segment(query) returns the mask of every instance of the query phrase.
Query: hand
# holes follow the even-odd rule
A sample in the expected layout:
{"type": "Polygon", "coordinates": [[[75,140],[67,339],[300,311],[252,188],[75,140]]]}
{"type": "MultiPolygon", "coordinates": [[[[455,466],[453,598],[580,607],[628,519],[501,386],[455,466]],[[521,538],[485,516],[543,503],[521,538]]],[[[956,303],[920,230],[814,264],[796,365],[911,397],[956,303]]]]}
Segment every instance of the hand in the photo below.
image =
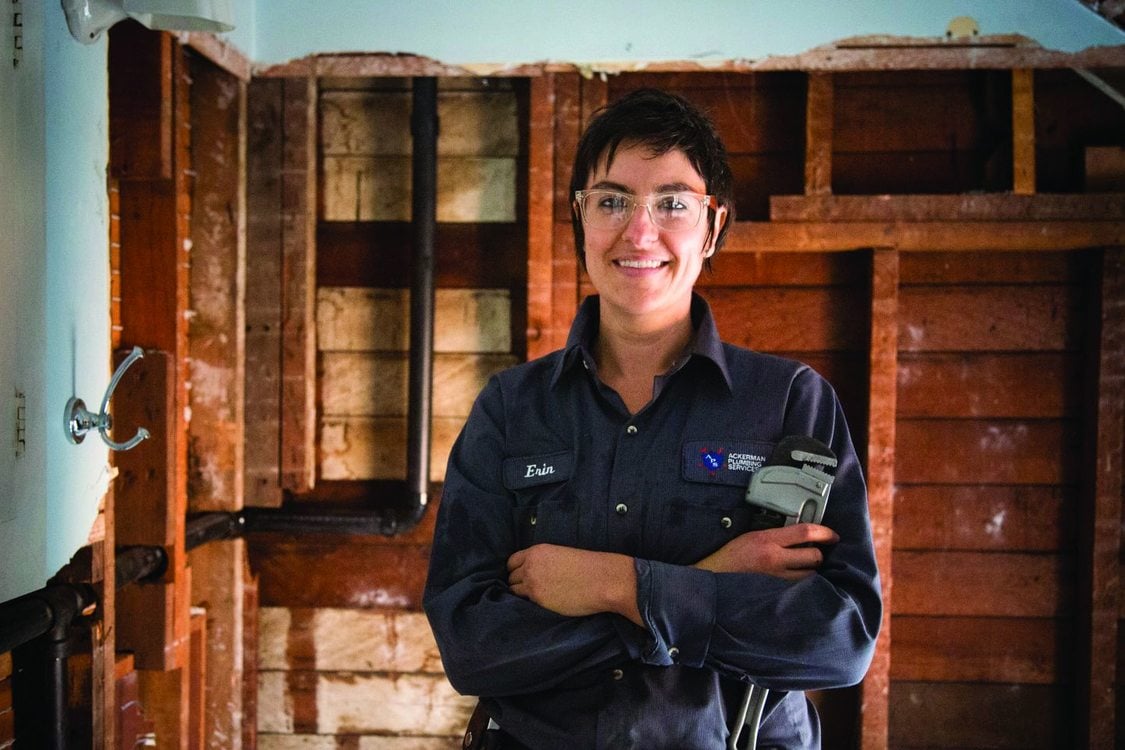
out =
{"type": "Polygon", "coordinates": [[[789,580],[799,580],[813,574],[823,561],[823,552],[812,544],[833,544],[840,540],[838,535],[827,526],[806,523],[743,533],[715,552],[696,563],[695,567],[716,572],[752,572],[761,573],[789,580]]]}
{"type": "Polygon", "coordinates": [[[513,593],[564,616],[581,616],[605,612],[617,612],[640,624],[640,616],[636,603],[636,577],[632,558],[620,554],[596,552],[551,544],[539,544],[515,553],[508,559],[509,587],[513,593]]]}

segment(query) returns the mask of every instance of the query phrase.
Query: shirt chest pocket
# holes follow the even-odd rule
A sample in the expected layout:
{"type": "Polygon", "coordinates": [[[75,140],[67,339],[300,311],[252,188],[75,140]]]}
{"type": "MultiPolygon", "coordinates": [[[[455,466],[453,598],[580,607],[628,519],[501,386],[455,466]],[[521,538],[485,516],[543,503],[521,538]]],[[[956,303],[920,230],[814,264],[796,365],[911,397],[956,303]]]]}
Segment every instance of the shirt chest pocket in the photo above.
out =
{"type": "Polygon", "coordinates": [[[542,542],[577,547],[579,518],[577,498],[573,494],[571,480],[574,468],[574,454],[571,450],[505,459],[503,463],[503,478],[505,486],[514,496],[513,521],[517,546],[522,549],[542,542]]]}
{"type": "Polygon", "coordinates": [[[685,442],[681,457],[680,492],[668,500],[663,510],[660,533],[660,550],[665,562],[690,565],[711,554],[739,535],[761,527],[757,514],[744,498],[751,478],[772,450],[772,444],[758,441],[738,441],[708,440],[685,442]]]}

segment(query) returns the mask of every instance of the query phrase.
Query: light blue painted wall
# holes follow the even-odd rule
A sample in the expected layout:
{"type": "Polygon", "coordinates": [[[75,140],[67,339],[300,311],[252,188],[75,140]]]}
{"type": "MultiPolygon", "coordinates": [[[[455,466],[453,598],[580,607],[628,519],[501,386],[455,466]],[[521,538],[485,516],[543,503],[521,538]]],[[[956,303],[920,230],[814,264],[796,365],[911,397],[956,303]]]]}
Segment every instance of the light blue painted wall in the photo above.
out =
{"type": "Polygon", "coordinates": [[[106,484],[107,450],[96,437],[76,446],[66,441],[63,414],[67,399],[76,394],[96,407],[109,380],[109,273],[107,192],[108,128],[106,50],[104,39],[90,46],[77,44],[68,33],[60,4],[55,0],[23,0],[24,59],[2,80],[20,95],[14,100],[4,97],[5,125],[15,121],[15,131],[6,131],[0,166],[6,179],[4,210],[19,218],[5,229],[5,260],[0,289],[21,302],[16,309],[5,305],[0,344],[8,365],[0,371],[5,459],[7,512],[0,512],[0,601],[42,586],[88,540],[106,484]],[[26,451],[16,458],[12,446],[12,406],[15,390],[26,395],[26,451]]]}
{"type": "Polygon", "coordinates": [[[46,460],[43,487],[47,507],[48,535],[45,572],[52,573],[86,542],[108,483],[108,450],[95,434],[76,447],[66,439],[63,415],[66,402],[73,395],[83,398],[89,408],[97,410],[110,376],[109,206],[107,193],[108,135],[108,78],[105,37],[90,46],[75,43],[67,29],[60,3],[45,0],[44,57],[45,62],[46,288],[44,397],[36,419],[42,426],[46,460]]]}
{"type": "Polygon", "coordinates": [[[451,64],[560,62],[607,63],[680,60],[711,62],[732,59],[758,60],[771,55],[792,55],[845,37],[872,34],[942,37],[951,18],[968,14],[978,20],[982,34],[1021,33],[1052,49],[1075,51],[1091,46],[1125,44],[1125,34],[1074,0],[725,0],[610,2],[603,0],[532,1],[506,0],[415,0],[317,0],[256,0],[254,58],[259,64],[277,63],[315,53],[365,51],[414,53],[451,64]]]}

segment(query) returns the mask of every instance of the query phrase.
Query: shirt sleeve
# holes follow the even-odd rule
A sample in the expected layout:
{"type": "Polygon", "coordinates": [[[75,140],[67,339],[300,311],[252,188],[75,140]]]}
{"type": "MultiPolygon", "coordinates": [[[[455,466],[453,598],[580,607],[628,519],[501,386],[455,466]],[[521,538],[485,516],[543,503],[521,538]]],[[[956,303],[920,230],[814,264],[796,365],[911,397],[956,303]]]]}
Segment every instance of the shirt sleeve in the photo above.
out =
{"type": "Polygon", "coordinates": [[[478,398],[464,428],[451,451],[436,526],[423,605],[438,644],[446,674],[452,685],[463,694],[497,697],[535,692],[555,687],[597,669],[608,669],[639,655],[644,642],[643,634],[624,618],[610,613],[578,618],[562,616],[509,592],[506,559],[518,549],[513,517],[513,502],[502,482],[505,414],[503,392],[495,376],[478,398]]]}
{"type": "Polygon", "coordinates": [[[649,635],[641,659],[655,665],[678,663],[686,666],[705,667],[773,689],[801,690],[837,687],[859,683],[869,666],[882,615],[880,585],[875,561],[865,483],[840,405],[829,384],[809,368],[798,370],[790,389],[782,435],[810,435],[830,446],[840,461],[822,522],[840,535],[840,542],[825,549],[825,561],[817,573],[796,583],[755,573],[713,573],[689,567],[644,560],[637,560],[638,604],[649,635]]]}

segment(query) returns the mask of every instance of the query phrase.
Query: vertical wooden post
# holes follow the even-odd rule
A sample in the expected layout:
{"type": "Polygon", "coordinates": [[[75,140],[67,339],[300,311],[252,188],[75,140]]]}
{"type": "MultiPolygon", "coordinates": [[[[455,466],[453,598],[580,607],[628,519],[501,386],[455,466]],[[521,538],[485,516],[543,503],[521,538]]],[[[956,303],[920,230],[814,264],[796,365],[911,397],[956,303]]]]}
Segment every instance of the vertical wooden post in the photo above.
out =
{"type": "Polygon", "coordinates": [[[1099,332],[1091,362],[1096,402],[1089,405],[1088,485],[1083,493],[1084,511],[1078,542],[1083,567],[1079,590],[1084,600],[1079,625],[1080,642],[1077,679],[1077,747],[1115,747],[1117,681],[1122,498],[1125,476],[1121,462],[1125,459],[1125,248],[1115,248],[1104,251],[1100,279],[1100,309],[1092,329],[1099,332]]]}
{"type": "Polygon", "coordinates": [[[553,266],[554,209],[553,190],[555,175],[555,132],[554,128],[555,74],[546,73],[541,76],[532,77],[530,83],[530,113],[528,155],[528,211],[527,358],[533,359],[549,352],[551,342],[549,332],[551,321],[553,266]]]}
{"type": "Polygon", "coordinates": [[[834,102],[834,85],[832,73],[809,73],[807,77],[806,131],[805,146],[805,195],[826,195],[831,193],[834,102]]]}
{"type": "Polygon", "coordinates": [[[877,249],[872,251],[870,360],[867,459],[868,500],[873,529],[877,565],[880,572],[884,605],[882,627],[871,666],[861,688],[861,746],[866,750],[887,747],[889,734],[889,697],[891,640],[892,550],[897,382],[899,255],[895,249],[877,249]]]}
{"type": "Polygon", "coordinates": [[[281,420],[281,482],[283,489],[304,493],[315,485],[316,473],[315,435],[316,431],[315,240],[317,215],[316,186],[316,123],[317,85],[315,76],[283,80],[283,135],[281,177],[282,281],[281,359],[282,363],[281,420]]]}
{"type": "Polygon", "coordinates": [[[190,272],[191,315],[189,329],[191,422],[189,426],[189,507],[192,511],[237,510],[243,507],[245,347],[245,85],[203,60],[196,60],[192,72],[192,131],[195,142],[192,157],[195,176],[192,210],[192,262],[190,272]]]}
{"type": "Polygon", "coordinates": [[[1028,195],[1036,193],[1036,153],[1034,107],[1034,75],[1032,69],[1012,69],[1012,123],[1013,145],[1013,193],[1028,195]]]}
{"type": "Polygon", "coordinates": [[[276,506],[281,503],[283,490],[306,491],[315,484],[315,234],[316,212],[315,187],[315,78],[254,80],[248,89],[247,210],[245,501],[248,505],[276,506]]]}
{"type": "Polygon", "coordinates": [[[247,225],[245,314],[246,322],[245,358],[245,450],[244,499],[247,506],[278,506],[282,500],[279,467],[280,448],[281,332],[281,302],[280,298],[282,229],[280,219],[282,124],[282,79],[258,79],[250,81],[247,97],[247,225]]]}
{"type": "Polygon", "coordinates": [[[569,192],[572,165],[579,136],[585,121],[583,117],[586,85],[577,74],[557,74],[555,84],[555,150],[553,232],[552,283],[552,308],[547,340],[542,346],[544,352],[563,347],[576,310],[579,299],[579,267],[577,262],[571,225],[572,197],[569,192]]]}

